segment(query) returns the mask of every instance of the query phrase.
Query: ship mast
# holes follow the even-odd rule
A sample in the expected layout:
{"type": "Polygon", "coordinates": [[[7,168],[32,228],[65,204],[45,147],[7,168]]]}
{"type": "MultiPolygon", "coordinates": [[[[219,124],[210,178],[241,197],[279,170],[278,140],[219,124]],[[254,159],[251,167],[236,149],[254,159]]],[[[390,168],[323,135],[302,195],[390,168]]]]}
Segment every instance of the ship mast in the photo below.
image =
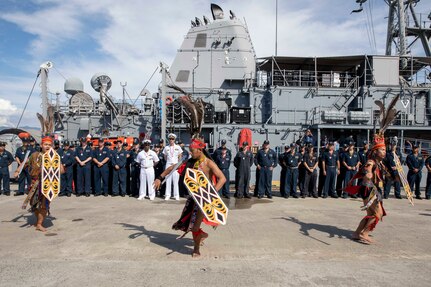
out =
{"type": "Polygon", "coordinates": [[[405,57],[408,53],[408,51],[415,42],[420,39],[426,56],[431,58],[431,50],[429,42],[429,39],[431,35],[431,28],[424,24],[431,19],[431,15],[428,15],[428,20],[420,18],[418,19],[413,6],[421,0],[388,0],[389,9],[387,38],[386,43],[386,55],[392,55],[392,44],[397,37],[398,39],[398,54],[404,58],[400,60],[403,68],[407,67],[407,60],[405,57]],[[406,21],[408,14],[408,9],[414,21],[414,25],[410,27],[410,23],[406,21]],[[412,35],[415,39],[408,44],[406,38],[412,35]],[[397,23],[393,20],[397,17],[397,23]]]}
{"type": "Polygon", "coordinates": [[[45,120],[47,118],[48,108],[49,103],[48,102],[48,90],[47,86],[48,70],[53,67],[53,66],[52,62],[48,61],[40,65],[40,71],[39,69],[41,80],[41,87],[42,107],[42,115],[45,120]]]}

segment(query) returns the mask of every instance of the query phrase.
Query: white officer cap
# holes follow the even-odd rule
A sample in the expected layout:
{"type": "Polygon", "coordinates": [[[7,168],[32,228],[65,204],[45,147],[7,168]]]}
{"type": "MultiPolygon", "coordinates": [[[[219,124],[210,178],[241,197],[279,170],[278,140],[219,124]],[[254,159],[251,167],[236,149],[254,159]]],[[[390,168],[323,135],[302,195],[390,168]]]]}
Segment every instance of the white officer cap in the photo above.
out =
{"type": "Polygon", "coordinates": [[[147,144],[151,144],[151,140],[147,139],[146,138],[143,142],[144,144],[149,143],[147,144]]]}
{"type": "Polygon", "coordinates": [[[170,133],[168,136],[168,138],[174,137],[172,138],[176,139],[177,137],[174,133],[170,133]]]}

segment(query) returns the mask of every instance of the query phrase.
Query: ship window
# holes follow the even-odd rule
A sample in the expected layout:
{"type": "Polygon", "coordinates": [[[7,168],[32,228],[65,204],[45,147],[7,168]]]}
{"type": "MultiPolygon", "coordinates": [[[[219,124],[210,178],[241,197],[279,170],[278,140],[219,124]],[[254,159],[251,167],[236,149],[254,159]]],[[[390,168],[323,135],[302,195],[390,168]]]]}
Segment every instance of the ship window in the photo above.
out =
{"type": "Polygon", "coordinates": [[[196,40],[194,45],[195,49],[196,47],[200,48],[204,47],[202,48],[206,47],[207,34],[205,33],[199,33],[201,34],[197,34],[196,40]]]}
{"type": "Polygon", "coordinates": [[[177,77],[176,78],[176,82],[188,82],[188,80],[190,72],[189,70],[180,70],[178,73],[177,77]]]}

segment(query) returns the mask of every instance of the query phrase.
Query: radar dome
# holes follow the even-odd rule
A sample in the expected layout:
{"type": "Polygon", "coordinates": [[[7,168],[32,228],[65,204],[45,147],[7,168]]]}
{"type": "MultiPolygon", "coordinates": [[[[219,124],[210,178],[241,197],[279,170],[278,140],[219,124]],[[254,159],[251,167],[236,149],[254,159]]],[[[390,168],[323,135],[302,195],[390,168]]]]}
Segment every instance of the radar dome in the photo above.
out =
{"type": "Polygon", "coordinates": [[[78,78],[73,77],[66,80],[64,86],[64,91],[68,94],[73,95],[77,93],[82,92],[84,91],[83,84],[83,82],[78,78]]]}

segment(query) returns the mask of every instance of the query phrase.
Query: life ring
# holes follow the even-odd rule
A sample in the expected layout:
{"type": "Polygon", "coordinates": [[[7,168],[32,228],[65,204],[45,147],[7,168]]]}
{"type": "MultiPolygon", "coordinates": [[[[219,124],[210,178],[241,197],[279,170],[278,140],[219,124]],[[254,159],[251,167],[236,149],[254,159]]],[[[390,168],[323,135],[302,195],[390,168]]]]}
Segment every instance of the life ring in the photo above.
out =
{"type": "Polygon", "coordinates": [[[166,101],[166,105],[170,105],[173,101],[173,98],[171,96],[167,96],[166,99],[165,103],[166,101]]]}

